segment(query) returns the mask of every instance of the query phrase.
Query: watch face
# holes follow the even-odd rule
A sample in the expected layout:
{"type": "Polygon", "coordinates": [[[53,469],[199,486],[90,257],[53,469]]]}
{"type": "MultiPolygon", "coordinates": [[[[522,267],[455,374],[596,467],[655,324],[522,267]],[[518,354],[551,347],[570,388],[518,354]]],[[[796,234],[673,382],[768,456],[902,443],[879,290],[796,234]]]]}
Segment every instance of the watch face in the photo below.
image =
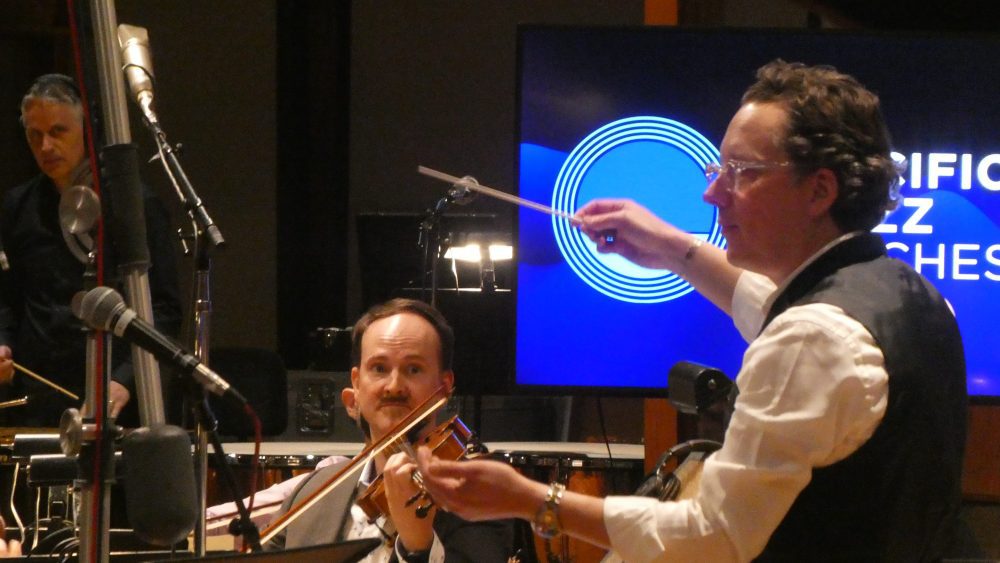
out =
{"type": "Polygon", "coordinates": [[[558,514],[558,508],[566,486],[559,483],[552,483],[546,495],[545,502],[539,509],[532,524],[534,532],[541,537],[546,539],[551,538],[560,533],[561,529],[561,525],[558,514]]]}
{"type": "Polygon", "coordinates": [[[538,516],[533,524],[534,532],[539,536],[546,539],[556,536],[559,532],[558,520],[553,512],[546,509],[546,513],[538,516]]]}

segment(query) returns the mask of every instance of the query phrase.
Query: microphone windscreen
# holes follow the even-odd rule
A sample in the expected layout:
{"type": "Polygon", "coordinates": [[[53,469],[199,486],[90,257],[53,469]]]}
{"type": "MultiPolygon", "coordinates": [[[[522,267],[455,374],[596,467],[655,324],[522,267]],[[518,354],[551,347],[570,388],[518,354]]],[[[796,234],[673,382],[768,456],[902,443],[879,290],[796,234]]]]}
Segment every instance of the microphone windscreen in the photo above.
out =
{"type": "Polygon", "coordinates": [[[144,541],[160,546],[171,546],[186,538],[194,528],[199,514],[190,439],[180,427],[168,425],[159,425],[151,428],[140,428],[128,435],[123,441],[123,454],[125,465],[125,488],[128,519],[136,535],[144,541]]]}
{"type": "Polygon", "coordinates": [[[113,288],[98,286],[88,291],[75,294],[71,302],[71,309],[75,316],[81,319],[90,326],[104,330],[110,329],[110,322],[117,308],[124,305],[124,300],[113,288]]]}
{"type": "Polygon", "coordinates": [[[105,224],[115,246],[116,262],[120,268],[140,266],[149,266],[150,256],[148,245],[143,191],[140,179],[137,146],[133,144],[105,145],[101,150],[102,175],[101,198],[106,204],[105,224]]]}

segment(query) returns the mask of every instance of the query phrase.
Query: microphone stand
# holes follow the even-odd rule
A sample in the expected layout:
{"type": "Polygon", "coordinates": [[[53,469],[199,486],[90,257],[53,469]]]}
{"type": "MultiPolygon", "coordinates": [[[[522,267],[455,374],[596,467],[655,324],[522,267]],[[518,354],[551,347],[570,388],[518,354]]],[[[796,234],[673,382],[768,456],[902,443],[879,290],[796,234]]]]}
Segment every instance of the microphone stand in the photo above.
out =
{"type": "Polygon", "coordinates": [[[436,309],[437,302],[438,276],[437,272],[441,247],[440,221],[444,211],[454,200],[454,196],[450,193],[438,200],[433,208],[427,210],[427,214],[421,222],[419,228],[418,246],[423,249],[423,268],[421,285],[422,289],[422,299],[436,309]],[[428,270],[430,274],[430,299],[427,298],[428,287],[427,282],[428,270]]]}
{"type": "MultiPolygon", "coordinates": [[[[457,184],[450,189],[446,195],[437,200],[433,208],[427,210],[427,214],[420,223],[418,245],[423,250],[422,295],[422,299],[436,309],[439,285],[438,278],[438,267],[441,254],[441,219],[446,208],[455,203],[461,204],[468,203],[476,193],[466,188],[459,189],[457,184]],[[430,300],[427,299],[427,274],[430,270],[430,300]]],[[[473,426],[478,433],[481,429],[482,394],[477,385],[473,397],[473,426]]],[[[461,179],[474,183],[478,183],[470,175],[461,179]]]]}
{"type": "MultiPolygon", "coordinates": [[[[143,118],[157,145],[158,155],[164,169],[192,223],[192,234],[188,236],[181,235],[181,241],[186,255],[193,255],[195,261],[193,307],[194,354],[204,365],[209,366],[209,349],[212,305],[211,300],[211,251],[225,243],[221,232],[212,220],[189,180],[177,156],[178,151],[168,143],[166,135],[152,111],[143,118]],[[187,239],[192,240],[193,253],[188,246],[187,239]]],[[[198,499],[199,515],[194,532],[194,554],[200,558],[206,555],[206,534],[208,433],[214,433],[214,427],[206,427],[204,423],[207,419],[215,420],[208,408],[206,391],[200,386],[187,394],[186,400],[191,402],[184,410],[204,411],[208,417],[195,413],[195,442],[194,451],[195,477],[198,499]]],[[[217,439],[213,444],[217,454],[224,453],[217,439]]]]}
{"type": "MultiPolygon", "coordinates": [[[[110,487],[114,479],[114,439],[118,429],[108,421],[108,402],[96,396],[97,378],[103,378],[103,389],[109,389],[111,364],[111,338],[108,332],[87,329],[86,342],[87,359],[85,387],[87,392],[84,402],[84,410],[88,415],[86,422],[75,409],[66,410],[60,422],[60,434],[61,446],[65,455],[78,457],[79,475],[75,485],[81,490],[81,505],[78,518],[80,531],[79,560],[83,562],[107,561],[110,551],[110,487]],[[101,349],[105,350],[101,371],[98,372],[96,360],[101,349]],[[96,468],[91,474],[87,474],[87,468],[96,468]]],[[[91,251],[84,275],[84,290],[96,287],[96,251],[91,251]]]]}
{"type": "Polygon", "coordinates": [[[225,242],[220,230],[214,223],[189,180],[177,156],[178,151],[167,142],[166,135],[160,126],[158,120],[152,120],[147,117],[144,121],[151,132],[157,145],[159,157],[163,163],[166,172],[178,196],[181,203],[195,223],[195,232],[206,237],[211,248],[222,246],[225,242]]]}
{"type": "MultiPolygon", "coordinates": [[[[108,182],[112,186],[118,184],[129,189],[120,191],[121,201],[111,201],[113,226],[115,243],[122,246],[121,268],[124,273],[127,297],[130,305],[143,320],[152,323],[152,309],[148,277],[149,257],[145,234],[145,222],[135,147],[131,142],[124,85],[121,75],[121,58],[117,40],[114,0],[91,0],[91,11],[94,28],[97,67],[100,83],[106,146],[102,152],[102,166],[110,170],[107,175],[118,174],[108,182]]],[[[163,424],[165,420],[158,365],[152,355],[137,346],[132,346],[135,367],[137,391],[139,395],[140,418],[143,426],[163,424]]]]}
{"type": "MultiPolygon", "coordinates": [[[[218,422],[208,405],[204,388],[191,378],[188,382],[193,411],[199,431],[199,439],[206,441],[206,447],[202,449],[203,455],[207,455],[207,441],[211,441],[219,474],[224,484],[234,500],[239,517],[230,523],[229,532],[235,536],[243,536],[245,545],[249,546],[251,551],[258,552],[262,550],[259,531],[243,501],[244,495],[237,484],[232,469],[227,461],[224,450],[217,432],[218,422]]],[[[205,508],[203,503],[199,518],[195,541],[198,542],[198,530],[201,529],[201,550],[204,551],[205,524],[205,508]]],[[[206,479],[196,480],[203,494],[206,487],[206,479]]],[[[207,471],[207,462],[203,456],[201,467],[207,471]]],[[[200,494],[202,502],[204,502],[204,495],[200,494]]]]}
{"type": "MultiPolygon", "coordinates": [[[[199,513],[194,532],[194,554],[198,557],[204,557],[206,553],[206,535],[207,485],[208,467],[207,463],[209,434],[215,437],[216,422],[207,402],[207,392],[201,385],[192,387],[186,398],[195,416],[195,447],[194,451],[195,481],[197,489],[199,513]]],[[[204,244],[203,232],[193,223],[193,238],[195,262],[193,307],[194,329],[194,354],[205,366],[209,365],[209,349],[212,308],[210,278],[211,262],[209,245],[204,244]]],[[[218,459],[225,469],[219,469],[228,475],[227,480],[238,507],[242,508],[242,497],[236,489],[228,465],[224,465],[224,454],[217,437],[213,442],[218,459]]]]}
{"type": "MultiPolygon", "coordinates": [[[[152,322],[152,310],[147,273],[149,258],[145,235],[145,225],[135,149],[131,142],[116,32],[116,16],[113,0],[89,0],[89,9],[78,4],[73,11],[85,30],[93,31],[92,43],[85,45],[96,60],[96,82],[99,86],[102,115],[90,117],[102,131],[104,144],[101,153],[102,176],[109,187],[108,197],[113,241],[119,248],[120,268],[132,307],[145,321],[152,322]]],[[[90,563],[109,559],[110,500],[108,483],[113,477],[113,437],[106,420],[109,356],[104,363],[103,386],[99,385],[95,371],[97,342],[96,337],[88,341],[88,368],[87,397],[94,416],[93,424],[77,424],[76,440],[94,441],[95,447],[81,450],[80,463],[81,478],[80,561],[90,563]]],[[[158,365],[152,355],[133,345],[132,352],[141,422],[147,426],[165,423],[158,365]]],[[[67,443],[72,436],[64,431],[63,437],[67,443]]]]}
{"type": "Polygon", "coordinates": [[[441,247],[440,220],[446,208],[453,203],[464,205],[472,201],[478,192],[468,187],[468,184],[479,184],[472,176],[465,176],[452,186],[446,194],[438,200],[433,208],[426,210],[427,214],[420,224],[420,231],[418,245],[423,251],[422,299],[433,307],[437,306],[438,274],[438,262],[441,255],[441,247]],[[431,277],[430,300],[427,300],[427,272],[429,268],[431,277]]]}

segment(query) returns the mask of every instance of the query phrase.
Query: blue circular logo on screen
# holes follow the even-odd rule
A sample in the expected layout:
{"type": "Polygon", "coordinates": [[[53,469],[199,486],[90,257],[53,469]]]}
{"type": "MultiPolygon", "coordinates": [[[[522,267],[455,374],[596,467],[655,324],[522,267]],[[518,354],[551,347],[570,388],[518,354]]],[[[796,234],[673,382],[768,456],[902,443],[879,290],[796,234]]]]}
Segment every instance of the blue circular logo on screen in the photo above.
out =
{"type": "MultiPolygon", "coordinates": [[[[655,116],[640,116],[614,121],[593,132],[575,147],[564,163],[557,177],[552,198],[552,208],[572,214],[589,201],[599,198],[630,198],[645,206],[658,216],[708,242],[724,248],[725,243],[717,223],[717,210],[702,201],[701,195],[706,187],[704,166],[719,159],[719,151],[704,136],[680,122],[655,116]]],[[[600,254],[593,243],[568,221],[554,216],[552,221],[556,241],[562,254],[575,273],[592,288],[617,300],[635,303],[657,303],[676,299],[694,290],[686,281],[668,270],[655,270],[638,266],[615,254],[600,254]]]]}

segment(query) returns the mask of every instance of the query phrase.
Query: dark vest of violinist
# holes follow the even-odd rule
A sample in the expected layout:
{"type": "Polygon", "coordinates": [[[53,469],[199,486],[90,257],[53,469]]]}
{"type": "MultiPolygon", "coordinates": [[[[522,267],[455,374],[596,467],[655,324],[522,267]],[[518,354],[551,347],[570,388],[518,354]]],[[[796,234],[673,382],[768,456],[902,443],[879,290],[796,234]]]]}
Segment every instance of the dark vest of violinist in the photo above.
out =
{"type": "MultiPolygon", "coordinates": [[[[266,545],[266,549],[295,548],[377,536],[386,540],[363,561],[448,561],[505,562],[517,552],[514,522],[509,520],[471,523],[432,505],[423,517],[418,516],[416,506],[407,503],[419,490],[412,477],[416,466],[404,452],[375,457],[297,518],[266,545]],[[387,510],[373,521],[357,502],[380,474],[384,488],[384,500],[387,510]]],[[[356,415],[368,441],[378,442],[412,411],[441,388],[450,393],[454,382],[451,361],[454,338],[452,330],[440,313],[420,301],[395,299],[371,309],[354,325],[351,386],[342,392],[342,400],[352,415],[356,415]]],[[[344,467],[342,463],[313,472],[282,505],[282,514],[324,485],[344,467]]],[[[435,420],[418,431],[417,439],[423,438],[437,427],[435,420]]]]}

